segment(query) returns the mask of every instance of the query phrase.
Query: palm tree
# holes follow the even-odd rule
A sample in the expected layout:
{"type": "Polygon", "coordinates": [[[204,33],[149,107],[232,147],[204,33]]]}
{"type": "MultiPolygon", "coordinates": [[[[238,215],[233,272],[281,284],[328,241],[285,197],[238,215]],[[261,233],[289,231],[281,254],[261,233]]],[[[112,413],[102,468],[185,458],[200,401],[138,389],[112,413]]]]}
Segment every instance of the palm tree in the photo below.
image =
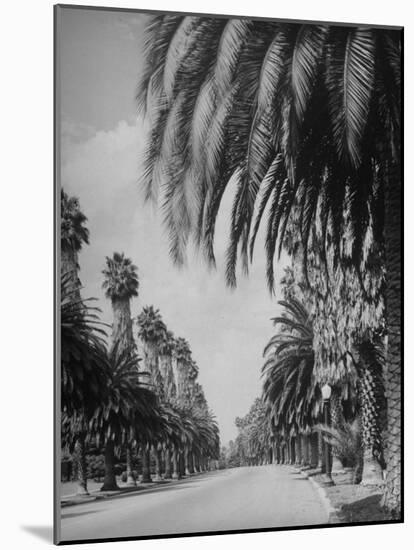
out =
{"type": "Polygon", "coordinates": [[[101,400],[101,396],[106,385],[105,344],[104,339],[106,335],[104,330],[105,324],[99,321],[98,314],[100,310],[90,305],[91,300],[75,300],[73,295],[77,294],[77,290],[73,289],[69,275],[67,274],[61,277],[61,409],[69,414],[81,410],[90,404],[94,405],[101,400]]]}
{"type": "Polygon", "coordinates": [[[271,440],[272,436],[271,429],[271,423],[268,415],[267,406],[262,398],[256,398],[246,416],[242,418],[236,418],[235,422],[236,426],[239,430],[239,434],[236,441],[241,464],[250,466],[255,465],[259,465],[269,462],[270,458],[271,440]]]}
{"type": "Polygon", "coordinates": [[[175,346],[174,351],[175,355],[176,375],[176,385],[177,393],[176,398],[178,405],[182,408],[190,408],[190,397],[189,380],[188,376],[191,362],[192,360],[191,355],[191,351],[188,341],[181,337],[175,339],[175,346]]]}
{"type": "Polygon", "coordinates": [[[359,395],[363,452],[363,460],[362,483],[366,485],[373,484],[377,485],[382,483],[383,479],[382,472],[385,466],[383,451],[383,432],[385,427],[387,406],[384,387],[384,345],[381,337],[378,333],[373,341],[361,341],[357,348],[356,353],[358,358],[356,367],[359,373],[358,388],[359,395]]]}
{"type": "Polygon", "coordinates": [[[179,476],[177,458],[177,451],[181,445],[182,435],[183,429],[182,416],[179,410],[169,403],[163,403],[161,409],[161,414],[164,421],[165,428],[162,434],[160,434],[162,439],[162,445],[164,449],[165,469],[164,479],[178,478],[179,476]]]}
{"type": "Polygon", "coordinates": [[[82,301],[78,296],[78,288],[73,286],[71,275],[67,273],[61,277],[61,400],[62,422],[62,439],[74,452],[78,481],[78,494],[87,494],[86,449],[89,422],[96,410],[106,397],[108,381],[110,375],[106,359],[106,352],[104,340],[105,333],[98,316],[99,310],[89,305],[88,300],[82,301]]]}
{"type": "Polygon", "coordinates": [[[400,139],[401,97],[401,30],[393,28],[347,27],[233,19],[166,15],[153,17],[147,29],[146,50],[147,63],[138,94],[138,104],[151,113],[151,129],[146,158],[143,185],[147,198],[156,197],[162,174],[166,174],[163,205],[166,226],[170,234],[170,253],[175,262],[184,262],[184,251],[190,236],[202,246],[209,261],[214,264],[214,230],[222,196],[230,181],[236,185],[227,262],[227,283],[235,286],[238,250],[245,270],[253,254],[255,240],[265,209],[269,204],[266,237],[267,275],[269,288],[274,288],[274,258],[278,241],[280,249],[293,206],[297,200],[301,214],[301,237],[305,266],[309,235],[319,201],[323,196],[323,213],[333,226],[336,255],[340,258],[339,242],[343,229],[342,212],[348,207],[352,222],[352,262],[359,266],[367,218],[373,211],[375,239],[385,242],[386,290],[388,337],[387,362],[388,417],[386,506],[398,516],[400,512],[401,322],[401,162],[400,139]]]}
{"type": "MultiPolygon", "coordinates": [[[[137,267],[133,264],[131,259],[125,257],[123,253],[114,252],[113,257],[106,257],[106,267],[103,271],[104,279],[103,286],[107,298],[111,300],[113,315],[113,319],[111,343],[112,347],[117,346],[119,354],[126,350],[134,350],[136,346],[134,340],[132,328],[132,321],[130,304],[132,297],[137,296],[139,284],[137,273],[137,267]]],[[[127,443],[126,454],[127,478],[127,484],[131,485],[135,485],[135,480],[132,473],[132,455],[130,446],[127,443]]]]}
{"type": "Polygon", "coordinates": [[[314,374],[313,326],[311,320],[304,306],[295,297],[287,301],[278,302],[284,309],[283,315],[273,319],[274,325],[280,327],[276,335],[271,338],[264,351],[266,360],[262,370],[264,378],[263,391],[264,400],[269,409],[269,416],[277,430],[289,429],[293,426],[296,431],[302,431],[312,426],[320,412],[321,402],[321,393],[314,374]]]}
{"type": "MultiPolygon", "coordinates": [[[[79,288],[80,284],[78,277],[78,272],[79,268],[78,257],[79,252],[84,244],[89,244],[89,231],[85,225],[87,219],[80,209],[79,200],[75,197],[69,197],[62,187],[61,192],[61,274],[68,274],[72,289],[79,288]]],[[[74,296],[77,300],[80,296],[77,289],[74,296]]]]}
{"type": "Polygon", "coordinates": [[[162,381],[160,376],[159,361],[159,348],[165,339],[166,326],[162,319],[160,312],[152,306],[145,306],[137,318],[138,330],[138,337],[143,345],[143,349],[145,370],[150,374],[151,379],[151,383],[154,387],[155,391],[162,391],[162,381]]]}
{"type": "MultiPolygon", "coordinates": [[[[159,344],[159,367],[160,377],[162,381],[162,391],[159,392],[163,401],[170,409],[175,400],[176,396],[176,386],[173,368],[173,359],[175,340],[173,333],[169,330],[161,331],[161,336],[159,344]]],[[[171,462],[172,458],[171,453],[172,447],[176,442],[171,444],[171,433],[170,433],[163,445],[164,450],[165,470],[164,478],[169,480],[172,476],[171,462]]],[[[169,418],[169,423],[172,421],[169,418]]]]}
{"type": "Polygon", "coordinates": [[[137,267],[133,264],[131,259],[125,257],[124,253],[120,253],[114,252],[113,257],[106,257],[106,267],[102,272],[104,276],[103,286],[107,298],[111,300],[113,312],[112,339],[112,347],[117,345],[120,353],[125,349],[129,349],[135,347],[132,329],[132,322],[130,304],[132,297],[138,296],[138,291],[139,283],[137,273],[137,267]]]}
{"type": "Polygon", "coordinates": [[[173,334],[170,330],[161,331],[158,348],[159,354],[159,371],[163,386],[161,393],[164,401],[171,404],[175,398],[176,394],[176,388],[172,362],[175,343],[175,339],[173,334]]]}
{"type": "MultiPolygon", "coordinates": [[[[297,219],[286,232],[291,241],[289,250],[292,260],[292,268],[290,274],[285,274],[284,281],[288,286],[286,290],[292,296],[302,296],[308,305],[312,317],[313,329],[313,346],[315,353],[315,376],[320,385],[327,381],[333,386],[331,401],[332,424],[339,430],[343,430],[346,422],[343,406],[343,398],[349,389],[354,394],[356,389],[368,386],[370,390],[373,371],[370,367],[370,361],[363,361],[359,351],[363,342],[365,350],[375,338],[378,343],[378,332],[384,333],[385,319],[383,253],[382,247],[372,240],[372,220],[364,244],[364,259],[360,274],[351,263],[336,264],[333,246],[323,247],[321,224],[316,224],[312,230],[310,240],[312,247],[308,255],[308,272],[306,278],[301,270],[302,262],[298,250],[294,250],[294,240],[291,234],[299,230],[297,219]],[[355,363],[355,355],[360,357],[355,363]]],[[[371,409],[373,405],[372,391],[359,391],[358,402],[361,411],[371,409]]],[[[365,472],[377,471],[377,481],[383,479],[379,463],[372,456],[368,463],[369,450],[366,454],[365,472]]],[[[342,469],[334,455],[333,471],[342,469]]],[[[345,251],[349,243],[344,238],[340,245],[345,251]]],[[[371,446],[368,438],[365,442],[366,449],[371,446]]],[[[381,400],[375,398],[376,407],[381,404],[381,400]]],[[[327,236],[332,241],[332,231],[328,231],[327,236]]],[[[376,388],[381,392],[382,385],[377,383],[376,388]]],[[[348,404],[356,405],[354,398],[354,404],[348,399],[348,404]]],[[[348,407],[348,415],[354,411],[348,407]]]]}
{"type": "MultiPolygon", "coordinates": [[[[165,340],[166,326],[162,319],[160,312],[152,306],[145,306],[137,318],[138,328],[138,339],[142,342],[143,346],[144,363],[145,371],[149,373],[151,386],[158,396],[162,398],[163,390],[163,380],[160,371],[159,357],[160,353],[160,346],[165,340]]],[[[154,443],[153,449],[156,465],[156,471],[155,480],[161,480],[161,449],[158,443],[154,443]]],[[[143,452],[145,463],[149,465],[150,461],[150,450],[148,446],[143,452]]],[[[143,481],[148,482],[152,480],[147,469],[143,481]]]]}
{"type": "Polygon", "coordinates": [[[210,459],[219,459],[220,446],[219,429],[214,416],[211,411],[207,410],[194,409],[192,412],[192,417],[196,427],[196,438],[193,443],[191,461],[192,470],[206,471],[207,465],[210,459]]]}
{"type": "Polygon", "coordinates": [[[136,445],[147,440],[160,429],[161,420],[156,397],[152,391],[142,385],[139,380],[139,359],[133,351],[126,349],[121,352],[116,344],[108,354],[109,369],[111,376],[108,385],[108,397],[96,411],[91,422],[91,431],[94,435],[99,446],[102,441],[105,445],[105,477],[101,491],[109,491],[118,490],[115,473],[115,449],[128,443],[136,445]]]}

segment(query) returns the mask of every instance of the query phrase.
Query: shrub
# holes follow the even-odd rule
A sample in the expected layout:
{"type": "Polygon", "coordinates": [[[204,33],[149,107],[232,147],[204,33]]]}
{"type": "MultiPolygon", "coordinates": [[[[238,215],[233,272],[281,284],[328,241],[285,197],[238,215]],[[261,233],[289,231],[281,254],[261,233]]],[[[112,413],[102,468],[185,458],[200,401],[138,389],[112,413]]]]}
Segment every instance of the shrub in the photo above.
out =
{"type": "MultiPolygon", "coordinates": [[[[122,472],[121,477],[121,481],[125,483],[127,480],[127,474],[126,470],[122,472]]],[[[132,474],[135,480],[139,479],[138,478],[138,474],[136,470],[132,470],[132,474]]]]}
{"type": "Polygon", "coordinates": [[[339,459],[345,467],[351,467],[355,468],[358,464],[362,453],[362,441],[358,419],[351,423],[346,423],[342,429],[335,428],[324,425],[319,425],[315,427],[315,430],[321,432],[326,442],[332,446],[332,451],[339,459]]]}
{"type": "Polygon", "coordinates": [[[104,477],[105,473],[105,460],[103,454],[96,454],[98,455],[88,454],[87,457],[87,472],[88,478],[93,479],[100,479],[104,477]]]}

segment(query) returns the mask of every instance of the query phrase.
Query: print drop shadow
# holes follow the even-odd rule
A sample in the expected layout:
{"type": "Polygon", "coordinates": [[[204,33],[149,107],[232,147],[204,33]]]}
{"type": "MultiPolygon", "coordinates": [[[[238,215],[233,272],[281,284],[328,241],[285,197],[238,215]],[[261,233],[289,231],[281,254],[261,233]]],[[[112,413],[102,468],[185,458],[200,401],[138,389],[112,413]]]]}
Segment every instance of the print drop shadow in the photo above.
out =
{"type": "Polygon", "coordinates": [[[21,529],[31,534],[40,539],[49,543],[53,543],[53,526],[37,525],[21,525],[21,529]]]}

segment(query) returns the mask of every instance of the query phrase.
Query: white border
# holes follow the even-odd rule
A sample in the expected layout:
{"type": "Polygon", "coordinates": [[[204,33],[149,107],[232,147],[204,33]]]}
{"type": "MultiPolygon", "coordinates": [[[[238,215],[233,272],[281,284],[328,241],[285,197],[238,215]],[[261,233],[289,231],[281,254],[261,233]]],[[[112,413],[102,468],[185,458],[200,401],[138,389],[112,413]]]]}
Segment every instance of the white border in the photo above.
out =
{"type": "MultiPolygon", "coordinates": [[[[2,115],[1,119],[2,159],[0,234],[2,238],[1,287],[2,295],[0,315],[2,340],[1,355],[1,465],[2,545],[9,550],[48,544],[21,526],[51,526],[52,519],[53,347],[53,275],[52,116],[53,2],[49,0],[21,0],[2,4],[1,63],[2,115]]],[[[406,525],[342,528],[197,538],[147,541],[105,544],[102,548],[111,549],[139,546],[143,549],[168,547],[173,550],[180,548],[197,549],[214,547],[218,549],[243,547],[320,549],[332,547],[336,550],[369,547],[388,550],[397,544],[406,549],[414,538],[412,503],[413,478],[410,467],[414,439],[408,433],[413,412],[412,399],[406,399],[406,525]]],[[[407,70],[413,63],[413,19],[407,0],[364,2],[360,0],[273,2],[266,0],[212,0],[208,2],[177,0],[153,0],[149,2],[90,0],[89,5],[234,14],[289,18],[399,25],[405,25],[405,53],[407,70]]],[[[410,159],[410,141],[407,135],[406,184],[406,332],[409,344],[413,306],[412,257],[409,246],[414,236],[411,211],[414,180],[410,159]]],[[[412,109],[413,85],[411,72],[406,72],[405,129],[408,136],[413,125],[412,109]]],[[[411,349],[406,349],[406,393],[413,387],[414,369],[411,349]]],[[[98,549],[101,545],[82,545],[98,549]]]]}

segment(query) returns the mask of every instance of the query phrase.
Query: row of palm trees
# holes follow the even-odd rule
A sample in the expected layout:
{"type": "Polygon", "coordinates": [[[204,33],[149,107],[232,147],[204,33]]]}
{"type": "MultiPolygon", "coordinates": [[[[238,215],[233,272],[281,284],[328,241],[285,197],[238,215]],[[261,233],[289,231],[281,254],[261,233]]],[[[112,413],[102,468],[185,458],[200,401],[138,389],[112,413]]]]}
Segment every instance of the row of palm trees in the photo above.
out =
{"type": "MultiPolygon", "coordinates": [[[[267,464],[273,460],[272,447],[273,435],[266,414],[266,408],[262,399],[257,398],[252,405],[247,415],[242,418],[238,417],[234,420],[239,432],[234,442],[230,446],[232,453],[237,456],[237,463],[241,466],[249,466],[267,464]]],[[[230,459],[235,459],[235,456],[231,456],[230,459]]]]}
{"type": "Polygon", "coordinates": [[[240,433],[235,441],[240,465],[254,465],[273,462],[306,465],[325,471],[323,446],[327,443],[332,444],[334,452],[333,471],[338,472],[348,467],[354,470],[353,481],[358,483],[382,485],[385,465],[383,436],[386,419],[386,403],[383,379],[383,342],[378,333],[373,341],[364,340],[360,342],[353,358],[355,362],[347,376],[342,376],[333,385],[330,399],[331,419],[331,429],[324,424],[322,395],[314,349],[314,335],[312,319],[303,304],[297,298],[288,295],[292,289],[286,286],[286,300],[278,302],[282,308],[282,314],[272,320],[278,330],[264,349],[265,362],[262,368],[264,380],[262,397],[255,400],[247,416],[235,421],[240,433]]]}
{"type": "Polygon", "coordinates": [[[176,478],[210,468],[210,460],[218,458],[219,442],[219,431],[213,415],[209,408],[201,385],[197,382],[198,368],[192,356],[189,344],[182,338],[176,338],[167,328],[159,312],[151,306],[145,307],[136,319],[137,331],[134,338],[134,321],[131,311],[131,299],[138,295],[139,283],[136,266],[123,254],[116,253],[106,259],[103,283],[106,297],[111,301],[113,318],[109,341],[107,335],[108,326],[99,320],[100,310],[93,305],[93,300],[83,300],[80,291],[78,254],[89,238],[85,217],[81,211],[78,200],[61,191],[61,376],[62,443],[68,446],[76,463],[80,494],[88,494],[86,458],[88,446],[105,450],[105,474],[102,491],[118,490],[115,472],[116,454],[125,449],[127,483],[133,486],[136,482],[132,465],[135,452],[140,451],[142,466],[142,482],[176,478]],[[155,464],[155,476],[151,478],[151,456],[155,464]]]}
{"type": "MultiPolygon", "coordinates": [[[[357,352],[360,345],[373,346],[378,338],[384,346],[385,380],[387,399],[386,445],[386,486],[384,504],[399,518],[401,501],[401,237],[401,32],[397,29],[295,23],[166,14],[152,17],[148,24],[145,46],[146,63],[137,94],[138,104],[149,120],[150,128],[142,184],[146,198],[162,204],[172,260],[182,264],[189,240],[200,246],[209,263],[214,265],[215,225],[225,191],[235,187],[226,271],[228,285],[236,286],[236,267],[240,257],[244,273],[252,260],[258,231],[267,216],[265,231],[266,276],[270,290],[274,290],[274,258],[283,248],[294,256],[295,286],[307,292],[294,296],[304,304],[312,321],[316,390],[324,380],[333,384],[333,411],[340,413],[339,403],[353,401],[344,388],[355,387],[354,374],[359,392],[368,396],[379,378],[357,352]]],[[[379,409],[360,401],[360,411],[374,410],[377,418],[379,409]]],[[[372,442],[379,437],[371,432],[372,442]]]]}

